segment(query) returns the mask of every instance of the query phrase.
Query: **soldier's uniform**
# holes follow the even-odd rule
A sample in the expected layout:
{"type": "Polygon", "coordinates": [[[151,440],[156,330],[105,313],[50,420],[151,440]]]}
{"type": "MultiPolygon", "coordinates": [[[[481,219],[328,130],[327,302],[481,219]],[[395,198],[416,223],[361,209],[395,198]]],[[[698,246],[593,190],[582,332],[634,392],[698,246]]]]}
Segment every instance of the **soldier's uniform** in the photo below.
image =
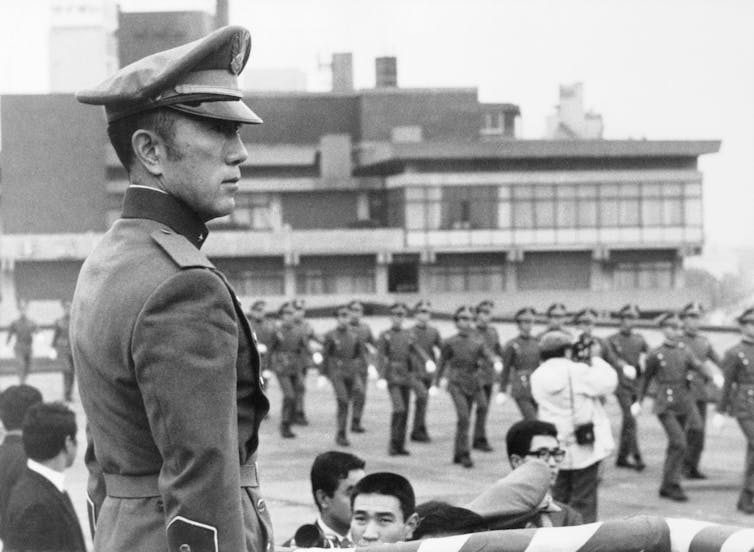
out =
{"type": "MultiPolygon", "coordinates": [[[[656,394],[653,412],[657,415],[668,437],[668,444],[664,466],[660,495],[675,500],[683,501],[687,499],[680,485],[683,461],[687,446],[685,427],[697,428],[702,424],[688,385],[690,372],[701,372],[701,367],[699,362],[682,342],[666,339],[663,344],[651,351],[647,357],[645,378],[642,384],[641,399],[645,396],[650,383],[654,380],[656,384],[656,394]]],[[[680,333],[681,321],[675,313],[666,313],[659,320],[660,327],[670,326],[680,333]]]]}
{"type": "Polygon", "coordinates": [[[270,349],[276,330],[276,323],[268,318],[265,313],[266,301],[258,300],[253,303],[251,307],[251,313],[247,314],[247,318],[257,341],[260,355],[260,365],[265,383],[265,387],[269,384],[268,379],[268,374],[271,370],[271,360],[270,349]]]}
{"type": "MultiPolygon", "coordinates": [[[[437,359],[435,349],[439,351],[442,345],[442,341],[439,331],[433,325],[417,322],[410,330],[414,335],[415,339],[420,348],[427,353],[432,361],[436,363],[437,359]]],[[[426,414],[428,406],[428,394],[423,402],[418,395],[415,401],[415,408],[412,431],[410,437],[412,441],[429,442],[430,438],[426,426],[426,414]]],[[[413,358],[415,376],[418,381],[428,391],[434,379],[434,374],[427,372],[426,363],[420,358],[413,358]]],[[[414,311],[429,313],[431,308],[431,302],[423,300],[415,305],[414,311]]]]}
{"type": "MultiPolygon", "coordinates": [[[[739,510],[749,514],[754,514],[754,338],[749,335],[745,335],[740,343],[732,347],[725,353],[722,363],[725,379],[719,403],[717,408],[720,413],[735,416],[747,442],[743,483],[737,506],[739,510]]],[[[738,319],[739,325],[754,324],[754,308],[748,308],[738,319]]]]}
{"type": "MultiPolygon", "coordinates": [[[[478,337],[489,353],[481,362],[477,375],[480,387],[487,400],[476,403],[476,416],[472,440],[472,447],[486,452],[492,451],[486,435],[486,426],[493,386],[498,376],[495,365],[502,356],[502,348],[497,330],[491,324],[480,322],[477,315],[476,330],[478,337]]],[[[489,313],[494,306],[493,301],[485,300],[477,305],[476,312],[483,311],[489,313]]]]}
{"type": "Polygon", "coordinates": [[[340,307],[335,313],[339,320],[337,327],[324,334],[322,355],[323,353],[322,372],[331,382],[336,396],[337,408],[336,421],[337,425],[336,444],[343,446],[350,446],[346,434],[346,429],[349,405],[356,401],[357,397],[364,394],[362,380],[358,372],[358,360],[363,359],[365,352],[365,348],[358,335],[352,328],[348,320],[350,313],[348,307],[340,307]],[[342,316],[343,322],[339,323],[342,316]]]}
{"type": "MultiPolygon", "coordinates": [[[[356,365],[358,374],[361,379],[364,392],[360,396],[355,398],[353,406],[351,426],[351,431],[355,433],[363,433],[365,430],[362,424],[362,420],[365,404],[368,386],[368,368],[369,364],[368,355],[363,358],[358,360],[356,365]]],[[[372,331],[369,325],[359,320],[359,318],[363,312],[363,306],[360,301],[354,300],[349,303],[348,307],[352,314],[351,324],[365,347],[376,347],[376,345],[372,331]]]]}
{"type": "Polygon", "coordinates": [[[298,330],[303,336],[307,344],[306,348],[302,353],[298,361],[298,365],[300,374],[296,386],[295,412],[294,416],[293,423],[306,426],[308,422],[305,412],[306,379],[308,370],[312,365],[312,355],[308,344],[312,341],[320,342],[310,323],[304,317],[305,309],[304,300],[298,299],[293,301],[293,305],[300,318],[295,318],[294,322],[298,330]]]}
{"type": "MultiPolygon", "coordinates": [[[[645,467],[638,445],[636,419],[631,411],[631,407],[638,399],[642,374],[641,366],[642,356],[647,354],[649,350],[648,344],[643,336],[629,328],[613,334],[607,338],[607,343],[616,357],[626,364],[636,368],[636,377],[632,379],[626,377],[623,369],[618,370],[618,386],[615,393],[622,415],[622,421],[616,465],[623,467],[633,467],[639,471],[645,467]],[[634,464],[629,463],[629,457],[633,458],[634,464]]],[[[619,318],[636,319],[640,315],[638,307],[634,305],[625,305],[618,313],[619,318]]]]}
{"type": "MultiPolygon", "coordinates": [[[[271,362],[283,396],[281,413],[280,430],[281,436],[285,438],[291,438],[296,436],[291,430],[291,426],[294,422],[296,413],[296,400],[298,391],[300,387],[299,380],[303,377],[301,371],[301,358],[308,350],[308,344],[305,335],[292,319],[280,323],[272,337],[271,345],[269,349],[272,356],[271,362]]],[[[292,316],[294,308],[292,302],[286,302],[279,309],[281,316],[292,316]]]]}
{"type": "Polygon", "coordinates": [[[74,368],[69,336],[70,315],[66,307],[66,313],[55,321],[53,327],[53,333],[52,346],[55,350],[57,355],[57,360],[61,363],[63,372],[63,389],[64,401],[69,402],[72,400],[72,393],[74,382],[74,368]]]}
{"type": "Polygon", "coordinates": [[[561,331],[573,336],[573,332],[563,326],[568,316],[568,311],[563,303],[554,303],[549,306],[545,312],[547,319],[547,324],[544,330],[535,336],[537,340],[541,340],[544,335],[551,331],[561,331]]]}
{"type": "MultiPolygon", "coordinates": [[[[86,454],[91,479],[103,476],[107,497],[98,505],[94,549],[107,552],[170,551],[270,550],[273,540],[270,517],[260,496],[255,457],[259,441],[258,428],[270,405],[260,384],[259,355],[242,307],[224,276],[200,250],[208,231],[194,205],[151,187],[132,186],[126,191],[122,218],[115,222],[85,261],[79,275],[71,311],[71,343],[81,399],[87,418],[95,454],[86,454]]],[[[184,136],[195,135],[240,152],[241,146],[210,132],[208,118],[227,129],[243,123],[262,122],[242,101],[237,79],[248,58],[251,40],[246,28],[224,27],[197,41],[149,56],[126,67],[95,88],[76,95],[80,102],[104,105],[110,127],[127,124],[130,117],[157,109],[187,115],[175,124],[184,136]]],[[[187,163],[195,160],[196,154],[187,152],[187,163]]],[[[181,169],[170,168],[172,178],[181,169]]]]}
{"type": "MultiPolygon", "coordinates": [[[[488,399],[480,383],[479,373],[483,362],[492,361],[491,356],[484,344],[475,336],[472,328],[464,329],[459,328],[459,333],[445,340],[442,345],[440,362],[436,377],[438,382],[446,376],[448,384],[448,391],[455,407],[457,419],[453,461],[469,468],[473,466],[470,456],[469,443],[469,432],[471,411],[474,404],[486,406],[488,399]]],[[[468,307],[460,307],[453,316],[457,323],[461,320],[471,321],[473,317],[472,309],[468,307]]]]}
{"type": "MultiPolygon", "coordinates": [[[[381,379],[386,381],[392,407],[391,425],[389,451],[389,455],[408,455],[405,445],[406,431],[411,390],[413,390],[419,400],[426,400],[427,391],[422,384],[418,381],[413,372],[412,356],[416,355],[425,362],[430,359],[427,353],[418,346],[415,336],[410,330],[394,326],[380,334],[377,344],[379,363],[378,368],[381,379]]],[[[391,316],[403,318],[408,310],[404,303],[396,303],[390,307],[391,316]]]]}
{"type": "Polygon", "coordinates": [[[34,334],[37,330],[37,324],[29,318],[23,313],[20,317],[11,322],[7,335],[8,344],[15,335],[14,352],[17,363],[17,372],[20,384],[24,384],[30,371],[31,366],[33,338],[34,334]]]}
{"type": "MultiPolygon", "coordinates": [[[[687,477],[694,479],[705,479],[704,474],[699,471],[699,465],[702,452],[704,448],[707,406],[707,402],[715,402],[716,392],[712,387],[711,381],[706,372],[701,374],[692,374],[690,381],[690,387],[694,402],[702,421],[701,428],[697,429],[688,428],[687,433],[687,452],[684,461],[684,471],[687,477]]],[[[709,360],[720,367],[720,358],[708,339],[699,333],[686,328],[681,340],[703,365],[705,361],[709,360]]],[[[680,314],[683,321],[688,317],[699,317],[703,312],[701,305],[695,301],[684,307],[680,314]]]]}
{"type": "MultiPolygon", "coordinates": [[[[539,366],[540,360],[539,341],[529,332],[522,332],[516,337],[508,341],[504,347],[502,356],[503,366],[500,389],[505,392],[510,382],[511,393],[524,419],[534,421],[537,417],[537,406],[531,394],[530,377],[533,371],[539,366]]],[[[531,323],[535,322],[536,312],[532,307],[521,308],[513,317],[519,326],[524,323],[531,323]]]]}

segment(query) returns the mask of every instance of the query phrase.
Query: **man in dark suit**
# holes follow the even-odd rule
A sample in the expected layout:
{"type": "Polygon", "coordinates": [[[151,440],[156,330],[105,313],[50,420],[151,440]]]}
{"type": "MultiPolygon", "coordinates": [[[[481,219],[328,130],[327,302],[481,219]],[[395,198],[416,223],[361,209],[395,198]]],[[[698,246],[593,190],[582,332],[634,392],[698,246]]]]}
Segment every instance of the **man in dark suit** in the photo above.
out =
{"type": "Polygon", "coordinates": [[[38,403],[42,402],[42,395],[37,389],[25,384],[9,387],[0,394],[0,418],[6,431],[4,439],[0,447],[0,538],[4,538],[5,530],[5,512],[11,490],[25,471],[27,458],[23,448],[22,435],[22,423],[28,409],[38,403]]]}
{"type": "Polygon", "coordinates": [[[203,39],[149,56],[126,67],[96,87],[76,94],[80,102],[105,106],[111,142],[129,177],[122,218],[116,221],[83,264],[76,287],[71,314],[71,342],[82,404],[86,412],[97,463],[89,462],[90,479],[102,471],[107,495],[97,508],[94,548],[108,552],[201,550],[266,551],[273,541],[270,517],[260,493],[256,465],[259,426],[270,407],[260,383],[260,361],[256,344],[241,305],[226,278],[200,250],[208,235],[206,221],[233,213],[246,151],[239,132],[242,125],[262,122],[242,101],[238,78],[248,59],[251,41],[248,30],[240,27],[222,27],[203,39]]]}
{"type": "Polygon", "coordinates": [[[28,458],[25,471],[11,493],[8,504],[4,549],[10,551],[27,551],[86,552],[86,547],[78,518],[64,486],[64,471],[72,465],[77,453],[76,428],[75,414],[61,403],[42,403],[31,407],[27,413],[23,426],[23,445],[28,458]]]}

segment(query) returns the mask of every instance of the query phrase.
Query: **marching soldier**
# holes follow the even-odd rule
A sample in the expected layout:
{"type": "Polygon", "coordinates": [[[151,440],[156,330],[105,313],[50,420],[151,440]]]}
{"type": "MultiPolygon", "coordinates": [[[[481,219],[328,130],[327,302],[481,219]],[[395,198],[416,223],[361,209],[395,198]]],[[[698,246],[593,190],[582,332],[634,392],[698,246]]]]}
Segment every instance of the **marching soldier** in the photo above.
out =
{"type": "MultiPolygon", "coordinates": [[[[699,429],[687,428],[687,452],[684,461],[684,475],[690,479],[706,479],[705,475],[699,470],[700,459],[704,447],[707,403],[714,400],[715,390],[708,385],[711,379],[706,373],[698,376],[694,374],[690,380],[690,387],[695,406],[699,412],[702,423],[699,429]]],[[[682,310],[680,315],[684,325],[684,332],[681,340],[703,365],[708,360],[718,367],[720,366],[720,358],[708,339],[699,333],[699,321],[704,309],[699,302],[693,302],[686,305],[682,310]]],[[[721,385],[720,376],[716,374],[714,378],[721,385]]]]}
{"type": "Polygon", "coordinates": [[[27,316],[27,305],[26,301],[20,301],[18,307],[19,313],[19,317],[11,322],[7,334],[6,344],[9,344],[15,335],[14,354],[18,363],[17,371],[20,384],[24,384],[30,371],[33,348],[33,337],[38,329],[36,323],[27,316]]]}
{"type": "Polygon", "coordinates": [[[561,331],[569,334],[573,333],[564,326],[568,316],[568,311],[563,303],[552,303],[545,312],[547,319],[547,324],[545,329],[536,336],[537,340],[541,339],[545,334],[551,331],[561,331]]]}
{"type": "Polygon", "coordinates": [[[615,393],[622,415],[622,423],[616,462],[616,466],[642,471],[645,467],[638,445],[637,432],[637,422],[633,412],[637,408],[633,406],[637,401],[639,392],[638,382],[642,372],[642,355],[646,355],[649,350],[648,344],[642,335],[632,329],[640,314],[638,306],[629,304],[621,308],[618,313],[620,320],[620,328],[618,332],[608,337],[607,342],[615,356],[624,363],[622,369],[618,371],[618,386],[615,393]],[[631,372],[632,367],[637,377],[633,378],[627,377],[626,371],[631,372]],[[628,458],[634,458],[632,463],[628,458]]]}
{"type": "Polygon", "coordinates": [[[410,454],[405,448],[405,441],[411,389],[416,393],[416,401],[427,402],[427,391],[422,384],[418,382],[412,369],[412,355],[416,355],[430,367],[432,362],[429,356],[417,343],[415,335],[410,331],[403,328],[403,322],[408,310],[404,303],[399,302],[390,306],[391,327],[380,334],[377,345],[379,362],[378,367],[380,378],[377,383],[378,388],[388,389],[392,405],[390,441],[388,453],[392,456],[410,454]]]}
{"type": "Polygon", "coordinates": [[[278,309],[282,320],[274,333],[269,351],[272,356],[272,363],[283,395],[280,428],[282,438],[294,438],[295,434],[290,430],[295,418],[297,390],[301,376],[300,360],[304,354],[308,353],[308,343],[303,332],[296,325],[294,318],[295,309],[292,302],[286,302],[278,309]]]}
{"type": "MultiPolygon", "coordinates": [[[[364,433],[365,429],[362,424],[362,418],[365,405],[366,395],[370,368],[376,372],[376,369],[366,360],[359,359],[357,362],[357,371],[362,381],[362,386],[365,392],[360,396],[355,398],[353,406],[351,426],[351,432],[356,433],[364,433]]],[[[364,310],[362,303],[357,300],[352,300],[348,305],[351,316],[350,322],[352,326],[356,331],[367,350],[373,358],[376,354],[376,344],[370,326],[362,321],[364,310]]]]}
{"type": "Polygon", "coordinates": [[[689,374],[693,372],[703,373],[700,363],[696,358],[680,340],[682,333],[682,322],[675,312],[667,312],[660,317],[659,324],[665,339],[661,345],[650,352],[646,360],[646,372],[640,395],[640,402],[644,398],[652,380],[656,380],[656,394],[653,412],[657,415],[667,435],[668,443],[659,496],[676,501],[687,501],[688,497],[681,488],[682,465],[687,446],[685,427],[698,429],[701,424],[699,413],[694,404],[694,400],[688,386],[689,374]]]}
{"type": "Polygon", "coordinates": [[[55,351],[55,357],[62,363],[63,371],[63,393],[65,402],[71,402],[74,382],[74,368],[72,354],[69,337],[70,315],[70,301],[62,301],[63,315],[54,322],[54,328],[52,342],[52,346],[55,351]]]}
{"type": "Polygon", "coordinates": [[[308,420],[305,413],[304,402],[306,391],[306,379],[308,370],[313,364],[321,364],[321,354],[315,352],[313,354],[309,344],[313,341],[319,344],[320,340],[316,335],[311,325],[305,318],[305,301],[302,299],[297,299],[293,301],[294,313],[293,321],[295,326],[302,335],[307,345],[306,349],[302,353],[298,361],[298,366],[300,374],[295,390],[296,392],[296,403],[293,423],[298,425],[307,426],[308,420]]]}
{"type": "MultiPolygon", "coordinates": [[[[411,330],[419,347],[427,353],[432,361],[436,363],[437,359],[435,349],[440,350],[442,342],[439,332],[435,327],[429,324],[431,316],[431,303],[426,300],[421,300],[415,305],[414,312],[416,322],[411,330]]],[[[423,403],[416,397],[413,427],[410,437],[412,441],[421,442],[429,442],[430,438],[426,426],[426,414],[429,400],[423,403]]],[[[434,374],[428,372],[424,362],[420,359],[414,359],[415,376],[418,381],[428,391],[432,385],[434,374]]]]}
{"type": "Polygon", "coordinates": [[[720,414],[732,415],[736,418],[747,441],[743,487],[741,491],[737,505],[738,510],[748,514],[754,514],[754,308],[749,308],[737,318],[742,334],[742,339],[740,343],[732,347],[725,353],[722,364],[725,378],[721,396],[717,409],[720,414]]]}
{"type": "Polygon", "coordinates": [[[250,326],[256,337],[257,341],[257,348],[260,355],[260,366],[265,384],[266,388],[272,375],[270,349],[276,330],[276,324],[266,316],[266,302],[262,300],[257,300],[252,304],[247,316],[250,326]]]}
{"type": "Polygon", "coordinates": [[[504,394],[510,381],[511,393],[524,419],[531,420],[537,419],[537,406],[531,394],[530,377],[532,372],[539,366],[540,360],[539,342],[532,334],[532,330],[536,317],[536,311],[531,307],[525,307],[515,313],[514,318],[519,330],[519,335],[507,342],[503,350],[503,371],[501,377],[500,392],[504,394]]]}
{"type": "Polygon", "coordinates": [[[335,328],[325,334],[322,353],[323,357],[322,372],[331,382],[336,396],[337,408],[337,425],[336,444],[349,447],[350,443],[346,435],[349,405],[355,403],[356,399],[364,393],[362,379],[358,372],[357,360],[364,358],[366,350],[358,335],[349,322],[351,314],[347,306],[343,306],[336,309],[335,313],[337,324],[335,328]]]}
{"type": "Polygon", "coordinates": [[[474,316],[471,307],[463,306],[456,310],[453,317],[459,333],[443,341],[439,369],[436,375],[437,385],[448,390],[455,406],[457,421],[453,462],[467,468],[473,467],[469,447],[469,431],[472,406],[476,403],[478,413],[480,403],[485,410],[488,397],[484,391],[478,374],[483,362],[494,362],[492,355],[484,344],[474,334],[472,323],[474,316]]]}
{"type": "Polygon", "coordinates": [[[475,423],[472,442],[472,448],[489,453],[493,450],[486,437],[486,424],[494,383],[502,371],[502,348],[497,330],[490,324],[494,303],[489,300],[484,300],[476,306],[476,331],[483,344],[488,350],[490,354],[483,360],[477,373],[481,389],[485,396],[486,400],[477,402],[475,423]]]}

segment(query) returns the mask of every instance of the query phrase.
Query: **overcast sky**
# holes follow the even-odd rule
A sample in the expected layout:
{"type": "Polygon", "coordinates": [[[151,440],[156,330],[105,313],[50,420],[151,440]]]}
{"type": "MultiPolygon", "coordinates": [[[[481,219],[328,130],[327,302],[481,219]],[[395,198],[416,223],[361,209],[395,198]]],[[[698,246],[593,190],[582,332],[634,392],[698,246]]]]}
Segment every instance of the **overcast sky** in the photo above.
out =
{"type": "MultiPolygon", "coordinates": [[[[298,68],[306,72],[310,89],[323,91],[329,84],[329,73],[318,65],[329,60],[332,52],[353,51],[356,87],[373,87],[375,56],[397,55],[399,86],[478,86],[481,101],[513,102],[522,108],[522,138],[542,138],[546,118],[558,100],[558,84],[583,81],[586,106],[603,115],[606,138],[686,139],[722,139],[721,153],[702,158],[701,167],[705,174],[706,235],[710,246],[754,246],[754,1],[743,0],[230,0],[230,23],[246,25],[252,31],[253,45],[249,68],[298,68]]],[[[46,19],[43,12],[49,0],[1,0],[0,5],[0,90],[42,92],[46,85],[46,19]]],[[[120,5],[127,10],[214,8],[212,0],[123,0],[120,5]]]]}

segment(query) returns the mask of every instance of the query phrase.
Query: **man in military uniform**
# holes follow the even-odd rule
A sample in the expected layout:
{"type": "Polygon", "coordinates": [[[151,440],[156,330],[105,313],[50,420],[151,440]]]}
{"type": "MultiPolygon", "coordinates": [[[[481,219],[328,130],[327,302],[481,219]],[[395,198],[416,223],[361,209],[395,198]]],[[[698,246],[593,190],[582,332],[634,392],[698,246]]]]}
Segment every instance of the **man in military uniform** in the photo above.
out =
{"type": "Polygon", "coordinates": [[[486,400],[477,402],[475,424],[473,432],[472,444],[473,448],[485,452],[489,452],[493,450],[486,437],[486,424],[492,393],[493,384],[499,376],[503,367],[501,358],[502,350],[498,333],[491,323],[492,311],[495,304],[487,299],[477,304],[475,325],[477,333],[483,344],[488,350],[490,354],[483,360],[477,373],[481,389],[485,396],[486,400]]]}
{"type": "Polygon", "coordinates": [[[272,357],[271,362],[283,395],[280,428],[280,433],[283,438],[294,438],[295,434],[290,429],[295,420],[297,391],[299,387],[299,381],[302,377],[300,360],[304,355],[309,353],[308,344],[305,335],[296,324],[294,318],[295,309],[293,302],[289,301],[280,306],[279,313],[281,321],[273,335],[269,350],[272,357]]]}
{"type": "Polygon", "coordinates": [[[71,402],[74,382],[74,367],[69,337],[70,315],[70,301],[62,301],[63,315],[54,322],[53,336],[51,345],[55,351],[55,358],[61,363],[63,372],[63,393],[65,402],[71,402]]]}
{"type": "Polygon", "coordinates": [[[361,341],[367,349],[368,353],[364,360],[357,361],[357,371],[362,381],[362,385],[364,392],[361,396],[355,398],[352,412],[351,431],[354,433],[361,433],[365,432],[362,421],[367,392],[370,367],[376,373],[376,369],[369,362],[369,358],[376,355],[376,345],[373,334],[369,325],[362,321],[364,310],[362,303],[358,300],[352,300],[348,305],[351,315],[350,323],[357,333],[361,341]]]}
{"type": "MultiPolygon", "coordinates": [[[[433,363],[437,362],[436,349],[438,352],[443,344],[438,330],[429,323],[431,316],[431,303],[426,300],[421,300],[414,307],[415,324],[411,329],[420,348],[428,354],[433,363]]],[[[430,438],[426,426],[426,414],[429,400],[422,402],[417,394],[415,405],[413,428],[410,437],[412,441],[423,442],[429,442],[430,438]]],[[[421,383],[428,392],[432,384],[435,375],[427,371],[425,362],[418,358],[414,358],[414,368],[417,385],[421,383]]]]}
{"type": "Polygon", "coordinates": [[[346,429],[349,407],[363,392],[362,380],[357,371],[357,361],[365,356],[366,350],[358,335],[349,322],[351,314],[347,306],[337,307],[335,313],[337,324],[335,328],[325,334],[322,353],[323,357],[322,372],[331,382],[336,396],[337,408],[336,421],[337,425],[336,444],[349,447],[350,443],[346,435],[346,429]]]}
{"type": "Polygon", "coordinates": [[[388,390],[392,406],[390,440],[388,452],[392,456],[409,454],[405,447],[406,431],[411,390],[413,390],[419,401],[426,400],[427,391],[422,384],[419,384],[413,373],[412,355],[416,355],[425,363],[432,362],[428,354],[419,346],[413,333],[402,327],[408,308],[404,303],[398,302],[390,306],[391,327],[380,334],[377,342],[379,379],[377,383],[378,388],[388,390]]]}
{"type": "Polygon", "coordinates": [[[295,413],[293,421],[294,424],[306,426],[309,423],[305,413],[305,406],[304,402],[306,391],[306,380],[308,369],[314,365],[321,363],[321,359],[320,355],[315,355],[310,347],[310,342],[320,343],[320,339],[316,335],[311,325],[305,318],[305,302],[302,298],[293,300],[294,314],[293,320],[295,325],[302,334],[307,344],[307,349],[303,351],[298,363],[300,374],[295,391],[296,391],[296,400],[295,413]]]}
{"type": "Polygon", "coordinates": [[[637,434],[637,421],[632,411],[639,395],[639,378],[642,373],[643,356],[648,353],[649,347],[644,337],[633,329],[636,321],[640,315],[637,305],[627,304],[617,312],[620,319],[620,328],[618,332],[613,334],[607,338],[607,343],[614,354],[623,364],[622,370],[618,370],[618,386],[615,393],[622,415],[622,423],[616,462],[616,466],[641,471],[646,467],[639,450],[637,434]],[[629,378],[626,373],[631,375],[632,368],[637,377],[629,378]]]}
{"type": "Polygon", "coordinates": [[[276,328],[275,322],[267,317],[266,309],[267,303],[263,300],[256,300],[251,306],[247,314],[247,318],[251,328],[257,341],[257,348],[260,355],[260,364],[266,388],[273,373],[271,369],[270,355],[269,350],[276,328]]]}
{"type": "Polygon", "coordinates": [[[476,337],[472,325],[474,314],[470,307],[462,306],[455,311],[454,316],[458,334],[443,341],[439,368],[436,375],[436,381],[441,388],[448,389],[456,411],[457,421],[454,449],[453,462],[467,468],[473,467],[469,447],[469,431],[472,406],[477,403],[477,413],[480,402],[483,406],[489,399],[482,388],[478,374],[484,362],[494,362],[492,355],[483,342],[476,337]]]}
{"type": "Polygon", "coordinates": [[[546,328],[535,337],[539,340],[547,333],[551,331],[561,331],[572,335],[572,332],[564,326],[568,318],[568,311],[563,303],[552,303],[545,312],[547,319],[546,328]]]}
{"type": "Polygon", "coordinates": [[[526,307],[517,311],[514,316],[520,334],[506,343],[502,354],[503,368],[500,386],[500,392],[505,393],[510,382],[511,393],[524,419],[534,421],[537,417],[537,406],[531,394],[530,379],[531,373],[539,366],[540,360],[539,342],[532,334],[533,325],[536,319],[536,311],[531,307],[526,307]]]}
{"type": "Polygon", "coordinates": [[[681,487],[682,466],[687,446],[685,427],[698,428],[701,424],[699,413],[693,404],[694,400],[688,387],[688,375],[692,372],[702,373],[701,364],[680,340],[682,333],[682,322],[675,312],[667,312],[660,317],[659,322],[664,338],[664,342],[648,354],[646,361],[646,371],[640,395],[640,402],[643,400],[652,381],[656,380],[656,393],[653,412],[657,415],[667,435],[668,443],[659,496],[680,502],[689,500],[681,487]]]}
{"type": "Polygon", "coordinates": [[[748,308],[737,318],[742,335],[742,341],[726,351],[722,363],[725,378],[720,400],[717,407],[718,414],[731,415],[736,418],[747,442],[743,486],[738,499],[737,509],[747,514],[754,514],[754,308],[748,308]]]}
{"type": "Polygon", "coordinates": [[[11,322],[7,334],[6,344],[9,344],[15,336],[14,352],[17,362],[17,372],[19,380],[19,384],[24,384],[30,371],[33,352],[33,337],[38,329],[36,323],[27,316],[27,305],[26,301],[20,301],[18,305],[19,317],[11,322]]]}
{"type": "Polygon", "coordinates": [[[94,477],[103,472],[107,495],[98,510],[93,549],[107,552],[209,550],[267,551],[273,541],[269,514],[260,496],[256,465],[259,426],[270,405],[261,387],[259,355],[242,307],[226,279],[199,249],[207,237],[206,221],[232,213],[246,151],[238,131],[242,125],[262,122],[242,101],[237,78],[249,57],[250,33],[242,27],[224,27],[195,42],[149,56],[126,67],[96,87],[76,94],[80,102],[105,106],[111,142],[132,183],[126,191],[122,218],[115,222],[81,267],[71,310],[71,343],[82,403],[87,416],[95,454],[87,464],[94,477]]]}
{"type": "MultiPolygon", "coordinates": [[[[699,412],[702,423],[698,429],[687,428],[687,451],[684,460],[684,475],[691,479],[706,479],[705,475],[699,470],[700,459],[704,447],[707,407],[707,403],[716,399],[716,392],[709,369],[705,366],[705,373],[700,375],[692,374],[690,381],[690,387],[695,406],[699,412]]],[[[699,324],[703,309],[700,303],[693,302],[686,305],[682,310],[680,315],[684,325],[684,331],[681,340],[703,365],[709,360],[717,367],[720,367],[720,358],[708,339],[699,332],[699,324]]],[[[722,386],[721,376],[717,375],[716,380],[722,386]]]]}

